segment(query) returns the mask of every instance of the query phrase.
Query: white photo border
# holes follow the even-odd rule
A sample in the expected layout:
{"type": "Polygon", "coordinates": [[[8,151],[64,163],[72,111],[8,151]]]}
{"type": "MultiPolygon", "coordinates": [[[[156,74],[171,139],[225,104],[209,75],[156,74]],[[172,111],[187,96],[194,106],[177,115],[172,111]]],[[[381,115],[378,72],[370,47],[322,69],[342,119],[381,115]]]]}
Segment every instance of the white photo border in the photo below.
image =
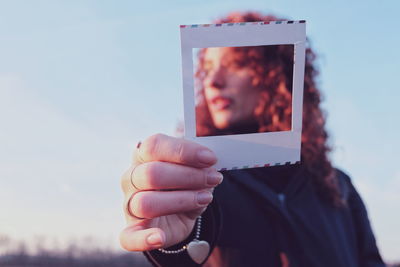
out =
{"type": "Polygon", "coordinates": [[[295,21],[247,22],[235,23],[188,25],[180,25],[182,64],[184,108],[184,126],[185,138],[210,148],[217,154],[218,161],[214,167],[220,171],[229,170],[300,163],[302,119],[303,89],[304,77],[306,31],[305,20],[295,21]],[[292,127],[290,131],[274,132],[213,136],[196,137],[195,101],[193,55],[193,48],[222,47],[257,46],[268,45],[282,45],[289,44],[294,45],[294,58],[292,100],[292,127]]]}

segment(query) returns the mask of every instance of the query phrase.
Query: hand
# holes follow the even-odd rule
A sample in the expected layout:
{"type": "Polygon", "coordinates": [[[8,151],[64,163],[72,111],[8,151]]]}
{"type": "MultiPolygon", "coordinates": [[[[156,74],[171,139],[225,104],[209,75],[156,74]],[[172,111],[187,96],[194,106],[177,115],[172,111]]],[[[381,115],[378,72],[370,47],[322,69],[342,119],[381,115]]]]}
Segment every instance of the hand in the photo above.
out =
{"type": "Polygon", "coordinates": [[[193,229],[196,219],[207,207],[212,200],[212,194],[213,188],[222,182],[222,174],[210,167],[216,163],[217,159],[213,152],[207,148],[193,142],[160,134],[156,134],[146,139],[135,152],[133,164],[123,176],[121,182],[123,191],[125,195],[124,207],[127,225],[120,235],[121,246],[130,251],[143,251],[168,247],[183,241],[187,238],[193,229]]]}

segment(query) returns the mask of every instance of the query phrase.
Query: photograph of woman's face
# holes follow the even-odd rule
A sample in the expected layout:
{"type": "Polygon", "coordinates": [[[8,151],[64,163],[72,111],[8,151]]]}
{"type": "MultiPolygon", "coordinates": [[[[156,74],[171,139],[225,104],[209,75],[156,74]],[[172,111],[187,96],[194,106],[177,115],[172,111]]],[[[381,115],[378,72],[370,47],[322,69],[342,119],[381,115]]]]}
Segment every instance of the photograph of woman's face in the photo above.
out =
{"type": "MultiPolygon", "coordinates": [[[[195,90],[200,99],[196,105],[196,120],[207,118],[215,130],[213,135],[242,134],[282,130],[283,129],[268,129],[267,124],[272,124],[276,120],[287,120],[282,123],[287,125],[284,130],[291,130],[291,84],[276,75],[278,70],[272,67],[277,59],[277,55],[271,55],[271,62],[267,62],[268,58],[268,51],[275,51],[270,49],[263,49],[267,46],[254,47],[213,47],[204,49],[194,56],[199,57],[195,71],[198,86],[195,90]],[[270,112],[267,106],[270,102],[270,106],[278,104],[282,107],[276,110],[276,114],[270,114],[269,118],[265,113],[270,112]]],[[[280,71],[285,75],[292,75],[294,66],[290,66],[291,70],[282,72],[282,67],[280,71]]],[[[286,77],[288,81],[292,82],[292,77],[286,77]]],[[[199,133],[197,136],[207,136],[199,133]]],[[[270,46],[277,48],[280,45],[270,46]]]]}
{"type": "Polygon", "coordinates": [[[203,84],[205,100],[209,109],[212,121],[217,129],[224,129],[244,127],[257,123],[255,122],[257,108],[262,104],[262,99],[265,94],[258,86],[253,85],[251,73],[251,68],[247,66],[239,67],[235,67],[231,59],[232,55],[229,48],[224,47],[220,48],[208,48],[205,53],[204,58],[204,66],[206,74],[203,84]]]}

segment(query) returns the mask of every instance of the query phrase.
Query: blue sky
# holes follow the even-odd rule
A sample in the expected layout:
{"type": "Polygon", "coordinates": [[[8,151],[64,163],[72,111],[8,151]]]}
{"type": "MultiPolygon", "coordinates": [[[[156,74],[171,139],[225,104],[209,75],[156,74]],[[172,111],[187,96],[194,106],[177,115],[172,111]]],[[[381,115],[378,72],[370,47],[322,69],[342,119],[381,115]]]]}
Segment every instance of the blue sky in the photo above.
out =
{"type": "Polygon", "coordinates": [[[119,177],[128,166],[133,148],[137,141],[156,132],[173,134],[177,123],[183,118],[181,79],[179,24],[207,23],[231,11],[242,10],[256,10],[292,19],[307,19],[307,33],[312,45],[319,57],[318,64],[321,73],[319,82],[325,101],[323,105],[328,117],[328,127],[334,149],[332,156],[334,163],[352,176],[354,182],[365,199],[382,253],[389,260],[399,259],[400,243],[400,216],[394,210],[400,210],[400,168],[398,163],[400,147],[399,132],[399,111],[400,41],[398,13],[400,6],[397,1],[188,1],[0,1],[0,211],[0,234],[5,233],[15,238],[28,239],[38,235],[52,236],[62,240],[94,234],[105,243],[118,247],[118,233],[124,225],[121,208],[122,196],[119,187],[119,177]]]}

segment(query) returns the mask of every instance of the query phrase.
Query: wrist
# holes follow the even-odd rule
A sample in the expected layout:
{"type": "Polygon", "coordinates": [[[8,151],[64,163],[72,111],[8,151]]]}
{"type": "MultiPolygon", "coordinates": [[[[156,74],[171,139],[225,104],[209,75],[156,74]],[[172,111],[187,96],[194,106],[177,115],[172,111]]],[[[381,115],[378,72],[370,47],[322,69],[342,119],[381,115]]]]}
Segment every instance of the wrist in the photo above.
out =
{"type": "Polygon", "coordinates": [[[208,255],[210,250],[210,246],[208,242],[203,240],[200,240],[201,226],[202,222],[202,218],[203,217],[199,216],[196,221],[194,229],[193,229],[192,233],[194,233],[194,238],[189,242],[181,246],[180,248],[176,249],[158,249],[159,252],[166,254],[177,254],[182,253],[186,251],[192,260],[198,264],[200,264],[205,261],[208,255]]]}
{"type": "MultiPolygon", "coordinates": [[[[220,229],[221,225],[219,208],[215,198],[214,201],[207,208],[202,215],[201,230],[199,239],[207,241],[210,245],[210,254],[216,243],[220,229]]],[[[202,265],[195,263],[192,259],[188,254],[186,250],[181,253],[173,254],[167,254],[161,252],[157,249],[145,252],[145,255],[150,262],[156,266],[161,266],[176,267],[180,266],[185,267],[197,267],[202,265]]],[[[177,250],[181,248],[185,245],[191,242],[195,238],[196,234],[196,222],[192,231],[185,240],[179,243],[164,249],[169,250],[177,250]]]]}

